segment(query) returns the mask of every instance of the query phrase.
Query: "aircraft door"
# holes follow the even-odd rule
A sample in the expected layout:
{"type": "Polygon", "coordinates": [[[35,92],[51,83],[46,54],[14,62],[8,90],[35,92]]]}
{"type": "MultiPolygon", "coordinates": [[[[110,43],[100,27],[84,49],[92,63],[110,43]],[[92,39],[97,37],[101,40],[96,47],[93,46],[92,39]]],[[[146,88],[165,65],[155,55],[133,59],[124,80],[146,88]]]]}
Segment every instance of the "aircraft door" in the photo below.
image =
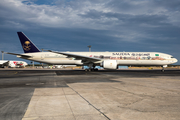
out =
{"type": "Polygon", "coordinates": [[[44,56],[46,55],[42,54],[41,56],[41,60],[44,60],[44,56]]]}

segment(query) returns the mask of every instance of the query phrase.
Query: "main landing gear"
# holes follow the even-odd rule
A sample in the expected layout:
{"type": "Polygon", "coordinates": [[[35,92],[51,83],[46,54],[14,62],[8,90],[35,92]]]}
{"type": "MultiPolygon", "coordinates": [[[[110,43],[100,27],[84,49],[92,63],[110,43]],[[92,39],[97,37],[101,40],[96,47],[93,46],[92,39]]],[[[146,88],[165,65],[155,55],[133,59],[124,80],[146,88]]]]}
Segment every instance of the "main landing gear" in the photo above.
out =
{"type": "Polygon", "coordinates": [[[98,71],[98,69],[94,67],[96,66],[93,64],[89,64],[88,67],[90,68],[84,70],[87,71],[98,71]]]}

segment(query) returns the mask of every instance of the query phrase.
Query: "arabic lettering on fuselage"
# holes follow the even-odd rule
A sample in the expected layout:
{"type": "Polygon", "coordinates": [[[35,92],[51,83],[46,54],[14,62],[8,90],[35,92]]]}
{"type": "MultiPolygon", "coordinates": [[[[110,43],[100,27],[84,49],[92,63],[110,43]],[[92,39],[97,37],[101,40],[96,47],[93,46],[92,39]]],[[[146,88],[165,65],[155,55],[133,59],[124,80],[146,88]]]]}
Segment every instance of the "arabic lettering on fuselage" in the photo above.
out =
{"type": "Polygon", "coordinates": [[[121,52],[123,53],[112,53],[112,55],[126,56],[150,56],[150,53],[125,53],[121,52]]]}

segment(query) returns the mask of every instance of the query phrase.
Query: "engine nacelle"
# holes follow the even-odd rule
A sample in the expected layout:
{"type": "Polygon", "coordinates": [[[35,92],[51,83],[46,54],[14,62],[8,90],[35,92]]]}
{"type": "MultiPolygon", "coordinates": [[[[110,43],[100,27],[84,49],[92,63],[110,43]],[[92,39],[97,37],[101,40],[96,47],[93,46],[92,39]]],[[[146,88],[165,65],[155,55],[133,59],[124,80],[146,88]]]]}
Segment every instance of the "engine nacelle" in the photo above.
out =
{"type": "Polygon", "coordinates": [[[102,62],[102,67],[104,67],[104,69],[117,69],[117,61],[115,60],[106,60],[102,62]]]}

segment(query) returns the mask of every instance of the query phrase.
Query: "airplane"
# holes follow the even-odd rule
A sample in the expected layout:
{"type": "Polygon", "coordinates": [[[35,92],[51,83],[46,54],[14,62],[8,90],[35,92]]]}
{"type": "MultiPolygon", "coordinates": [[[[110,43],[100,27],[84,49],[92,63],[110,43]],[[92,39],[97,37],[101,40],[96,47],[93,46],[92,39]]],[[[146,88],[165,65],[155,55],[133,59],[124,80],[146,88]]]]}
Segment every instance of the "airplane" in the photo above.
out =
{"type": "Polygon", "coordinates": [[[4,60],[0,60],[0,67],[3,68],[6,66],[9,67],[24,67],[29,64],[25,63],[27,62],[21,61],[14,61],[4,60]]]}
{"type": "Polygon", "coordinates": [[[163,53],[157,52],[61,52],[49,50],[46,51],[48,52],[41,52],[31,40],[22,32],[17,32],[18,35],[23,49],[25,54],[21,54],[6,52],[8,54],[15,55],[20,58],[38,62],[43,63],[55,65],[74,65],[89,66],[88,72],[89,71],[91,71],[96,70],[94,66],[101,66],[105,69],[117,69],[119,65],[136,65],[141,66],[139,65],[152,66],[162,66],[162,71],[164,71],[164,68],[168,66],[166,65],[172,64],[177,62],[178,60],[171,55],[163,53]]]}
{"type": "Polygon", "coordinates": [[[4,60],[0,60],[0,68],[3,68],[5,63],[8,61],[4,60]]]}

